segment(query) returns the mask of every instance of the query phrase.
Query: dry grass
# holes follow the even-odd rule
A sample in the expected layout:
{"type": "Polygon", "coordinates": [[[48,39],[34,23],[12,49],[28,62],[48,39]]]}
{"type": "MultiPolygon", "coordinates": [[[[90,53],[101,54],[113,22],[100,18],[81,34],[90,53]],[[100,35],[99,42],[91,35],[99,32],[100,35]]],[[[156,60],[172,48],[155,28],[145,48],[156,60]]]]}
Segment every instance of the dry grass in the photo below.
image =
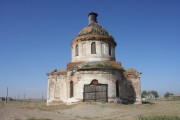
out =
{"type": "Polygon", "coordinates": [[[46,101],[34,100],[30,100],[32,101],[16,101],[10,102],[6,104],[0,104],[0,119],[7,118],[14,120],[65,120],[63,119],[70,120],[97,120],[95,119],[102,120],[146,120],[161,119],[161,118],[165,120],[167,119],[172,120],[172,119],[179,120],[178,117],[180,118],[180,101],[171,101],[157,100],[146,102],[146,104],[138,105],[131,105],[133,104],[127,105],[120,104],[106,103],[94,103],[96,102],[88,103],[84,103],[73,105],[68,105],[62,104],[58,106],[46,106],[46,101]]]}
{"type": "Polygon", "coordinates": [[[180,120],[180,117],[178,116],[148,116],[144,117],[140,116],[139,119],[140,120],[180,120]]]}
{"type": "Polygon", "coordinates": [[[41,118],[29,117],[31,118],[27,118],[27,120],[53,120],[51,119],[45,118],[41,118]]]}
{"type": "Polygon", "coordinates": [[[9,105],[23,109],[37,110],[46,111],[53,111],[61,109],[68,109],[73,107],[74,106],[76,105],[67,106],[69,105],[62,104],[58,106],[46,106],[46,101],[42,100],[27,100],[25,101],[12,101],[8,103],[9,105]]]}
{"type": "MultiPolygon", "coordinates": [[[[29,117],[30,118],[26,118],[26,120],[53,120],[51,119],[45,118],[41,118],[29,117]]],[[[14,120],[23,120],[20,118],[14,118],[14,120]]]]}

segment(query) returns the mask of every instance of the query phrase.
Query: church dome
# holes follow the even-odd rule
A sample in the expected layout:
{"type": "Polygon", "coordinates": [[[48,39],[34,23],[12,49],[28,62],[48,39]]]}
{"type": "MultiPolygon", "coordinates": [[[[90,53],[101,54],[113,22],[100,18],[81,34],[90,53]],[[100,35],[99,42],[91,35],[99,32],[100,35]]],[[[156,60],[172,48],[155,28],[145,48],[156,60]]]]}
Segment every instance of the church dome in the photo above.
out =
{"type": "Polygon", "coordinates": [[[71,45],[72,51],[72,58],[71,62],[80,62],[105,61],[115,61],[115,51],[116,43],[113,37],[97,22],[97,18],[98,14],[93,12],[90,12],[88,16],[88,25],[82,29],[79,33],[73,40],[71,45]]]}
{"type": "Polygon", "coordinates": [[[92,36],[92,34],[96,35],[100,35],[104,36],[111,37],[107,31],[100,25],[97,23],[92,23],[90,24],[81,30],[78,35],[79,36],[91,34],[92,36]]]}
{"type": "Polygon", "coordinates": [[[97,22],[97,18],[98,14],[93,12],[91,12],[90,14],[89,12],[88,18],[89,24],[81,30],[78,34],[74,39],[72,42],[73,43],[75,43],[80,40],[99,40],[106,41],[106,42],[114,44],[116,47],[116,43],[113,37],[97,22]]]}

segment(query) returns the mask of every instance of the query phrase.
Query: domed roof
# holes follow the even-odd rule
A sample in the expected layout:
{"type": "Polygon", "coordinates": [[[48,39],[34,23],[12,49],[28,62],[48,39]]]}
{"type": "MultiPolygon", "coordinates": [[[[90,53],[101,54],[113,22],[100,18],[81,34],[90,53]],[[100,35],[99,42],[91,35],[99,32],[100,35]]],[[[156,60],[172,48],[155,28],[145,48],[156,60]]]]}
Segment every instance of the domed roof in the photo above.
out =
{"type": "Polygon", "coordinates": [[[114,39],[101,25],[97,23],[96,17],[99,15],[96,13],[91,12],[88,16],[89,22],[88,26],[84,27],[78,34],[74,39],[72,42],[75,43],[79,40],[107,40],[105,41],[110,42],[116,45],[116,43],[114,39]]]}
{"type": "Polygon", "coordinates": [[[91,34],[92,36],[92,34],[105,36],[112,37],[110,34],[109,36],[109,34],[102,26],[97,23],[93,22],[95,23],[92,23],[87,26],[80,31],[78,35],[79,36],[91,34]]]}

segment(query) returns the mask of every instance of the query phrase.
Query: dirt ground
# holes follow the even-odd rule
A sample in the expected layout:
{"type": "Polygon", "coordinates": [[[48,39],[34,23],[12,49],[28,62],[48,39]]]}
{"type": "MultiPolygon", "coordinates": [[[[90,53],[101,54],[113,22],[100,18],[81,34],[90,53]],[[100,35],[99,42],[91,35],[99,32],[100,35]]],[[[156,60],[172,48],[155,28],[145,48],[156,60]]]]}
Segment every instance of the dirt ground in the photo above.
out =
{"type": "Polygon", "coordinates": [[[10,101],[12,102],[4,103],[0,102],[0,120],[138,120],[140,116],[162,115],[176,115],[180,117],[180,101],[169,101],[157,100],[151,101],[145,104],[139,105],[128,105],[109,103],[98,103],[94,102],[90,103],[80,103],[72,105],[64,105],[64,104],[57,106],[47,106],[45,105],[45,101],[39,101],[36,100],[32,101],[25,101],[27,102],[19,101],[10,101]]]}

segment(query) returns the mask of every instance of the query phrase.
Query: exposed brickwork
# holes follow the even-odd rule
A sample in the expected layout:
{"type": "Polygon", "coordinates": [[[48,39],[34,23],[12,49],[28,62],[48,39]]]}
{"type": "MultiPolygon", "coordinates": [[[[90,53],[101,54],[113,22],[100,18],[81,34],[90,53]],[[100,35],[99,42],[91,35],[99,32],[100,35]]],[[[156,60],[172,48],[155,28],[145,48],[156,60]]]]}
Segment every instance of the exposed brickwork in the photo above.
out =
{"type": "Polygon", "coordinates": [[[80,64],[84,63],[82,62],[71,62],[67,64],[67,69],[77,66],[80,64]]]}
{"type": "Polygon", "coordinates": [[[106,63],[114,66],[121,67],[121,62],[111,61],[105,61],[106,63]]]}
{"type": "Polygon", "coordinates": [[[67,73],[67,71],[65,70],[55,70],[57,69],[54,70],[47,75],[66,75],[67,73]]]}
{"type": "Polygon", "coordinates": [[[90,34],[97,35],[95,34],[99,35],[108,36],[110,37],[109,33],[99,24],[95,22],[94,22],[90,24],[89,25],[82,29],[78,35],[79,36],[90,34]]]}
{"type": "Polygon", "coordinates": [[[123,74],[124,74],[125,78],[128,79],[135,79],[139,78],[139,77],[141,73],[140,73],[134,69],[126,69],[123,74]]]}
{"type": "Polygon", "coordinates": [[[137,104],[141,104],[141,96],[140,81],[140,77],[141,73],[134,69],[126,69],[123,71],[124,81],[122,85],[121,83],[121,87],[122,91],[125,91],[122,97],[123,97],[129,101],[134,101],[136,105],[137,104]]]}
{"type": "Polygon", "coordinates": [[[112,37],[105,36],[99,35],[93,35],[89,34],[87,35],[79,36],[73,39],[72,44],[72,45],[77,44],[77,42],[89,40],[98,40],[103,41],[109,44],[115,44],[116,47],[116,43],[112,37]]]}

